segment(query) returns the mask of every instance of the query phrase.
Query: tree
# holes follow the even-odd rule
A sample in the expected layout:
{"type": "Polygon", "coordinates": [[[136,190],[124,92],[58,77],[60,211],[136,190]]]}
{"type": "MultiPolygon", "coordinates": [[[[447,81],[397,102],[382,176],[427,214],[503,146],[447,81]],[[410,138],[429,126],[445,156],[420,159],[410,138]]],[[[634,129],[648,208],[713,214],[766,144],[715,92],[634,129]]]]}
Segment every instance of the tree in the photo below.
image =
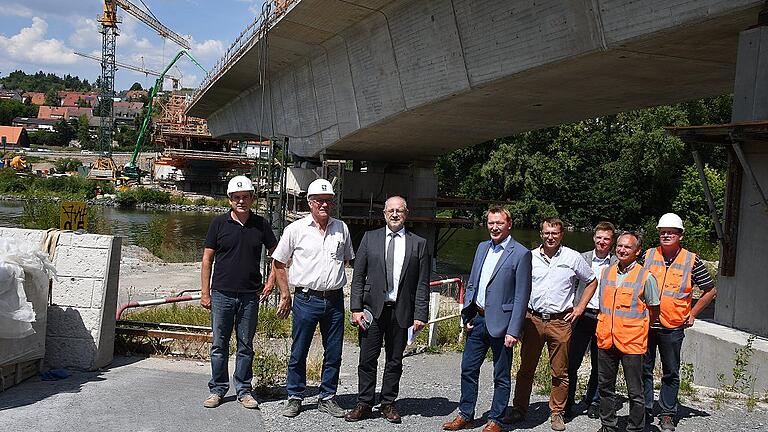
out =
{"type": "Polygon", "coordinates": [[[71,140],[75,138],[75,130],[71,124],[64,119],[62,119],[54,125],[54,129],[57,135],[57,141],[59,145],[67,146],[71,140]]]}
{"type": "Polygon", "coordinates": [[[10,100],[0,99],[0,125],[11,125],[14,118],[19,117],[36,117],[37,113],[38,107],[33,105],[27,105],[21,102],[14,100],[10,100]]]}
{"type": "Polygon", "coordinates": [[[58,92],[54,89],[52,88],[45,92],[45,105],[50,106],[59,106],[59,101],[58,92]]]}
{"type": "Polygon", "coordinates": [[[90,148],[92,144],[92,139],[89,127],[89,118],[85,115],[79,116],[77,127],[76,136],[82,148],[90,148]]]}
{"type": "Polygon", "coordinates": [[[144,90],[143,89],[142,85],[138,82],[134,82],[130,88],[129,91],[142,90],[144,90]]]}

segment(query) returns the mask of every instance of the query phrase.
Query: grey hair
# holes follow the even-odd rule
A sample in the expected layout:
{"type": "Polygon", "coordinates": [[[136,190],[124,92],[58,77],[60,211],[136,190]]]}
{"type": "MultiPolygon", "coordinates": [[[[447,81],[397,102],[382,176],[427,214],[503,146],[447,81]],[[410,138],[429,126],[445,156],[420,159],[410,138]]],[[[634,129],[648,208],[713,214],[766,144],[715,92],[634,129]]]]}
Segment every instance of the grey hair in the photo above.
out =
{"type": "Polygon", "coordinates": [[[395,196],[391,196],[385,200],[384,205],[385,209],[386,208],[390,200],[397,198],[398,199],[402,200],[404,207],[406,211],[408,210],[408,206],[406,201],[403,197],[398,195],[393,195],[395,196]]]}

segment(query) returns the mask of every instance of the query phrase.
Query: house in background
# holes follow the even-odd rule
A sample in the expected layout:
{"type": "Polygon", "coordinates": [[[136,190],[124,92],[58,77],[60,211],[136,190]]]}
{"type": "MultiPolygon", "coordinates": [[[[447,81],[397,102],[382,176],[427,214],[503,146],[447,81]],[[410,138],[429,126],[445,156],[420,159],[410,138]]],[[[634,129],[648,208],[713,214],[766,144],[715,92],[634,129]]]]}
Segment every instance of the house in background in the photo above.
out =
{"type": "Polygon", "coordinates": [[[60,121],[60,120],[44,118],[15,117],[12,121],[12,126],[21,127],[25,128],[29,132],[35,132],[40,131],[53,132],[55,131],[54,127],[56,123],[60,121]]]}
{"type": "Polygon", "coordinates": [[[59,120],[63,119],[68,120],[72,118],[78,118],[85,114],[90,119],[93,115],[92,108],[68,107],[55,107],[42,105],[39,109],[38,114],[38,118],[54,119],[59,120]]]}
{"type": "Polygon", "coordinates": [[[26,129],[22,127],[6,126],[0,126],[0,142],[6,146],[29,147],[30,143],[26,129]]]}
{"type": "Polygon", "coordinates": [[[21,95],[18,91],[12,90],[0,90],[0,100],[14,100],[19,102],[23,102],[23,99],[21,95]]]}
{"type": "Polygon", "coordinates": [[[66,107],[76,107],[80,106],[78,102],[82,101],[81,103],[88,107],[93,107],[97,104],[98,94],[99,93],[93,92],[58,91],[58,95],[61,101],[59,106],[66,107]]]}
{"type": "Polygon", "coordinates": [[[28,100],[32,104],[40,106],[45,104],[45,93],[41,92],[26,92],[22,94],[25,104],[28,100]]]}

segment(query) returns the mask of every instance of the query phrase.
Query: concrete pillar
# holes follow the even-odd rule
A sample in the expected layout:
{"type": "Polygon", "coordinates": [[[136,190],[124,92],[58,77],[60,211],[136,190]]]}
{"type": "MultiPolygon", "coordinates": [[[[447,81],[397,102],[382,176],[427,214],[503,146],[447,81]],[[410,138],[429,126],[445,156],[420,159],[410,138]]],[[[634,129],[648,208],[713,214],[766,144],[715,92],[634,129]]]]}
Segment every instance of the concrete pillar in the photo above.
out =
{"type": "MultiPolygon", "coordinates": [[[[768,292],[765,288],[765,278],[764,269],[768,254],[768,214],[757,191],[745,175],[741,187],[736,250],[736,267],[733,277],[720,276],[718,282],[718,296],[715,309],[715,322],[734,327],[768,337],[768,317],[765,313],[765,306],[768,302],[768,292]]],[[[737,60],[732,121],[768,120],[768,25],[762,25],[740,33],[737,60]]],[[[768,191],[768,150],[763,143],[745,142],[740,146],[763,191],[768,191]]]]}

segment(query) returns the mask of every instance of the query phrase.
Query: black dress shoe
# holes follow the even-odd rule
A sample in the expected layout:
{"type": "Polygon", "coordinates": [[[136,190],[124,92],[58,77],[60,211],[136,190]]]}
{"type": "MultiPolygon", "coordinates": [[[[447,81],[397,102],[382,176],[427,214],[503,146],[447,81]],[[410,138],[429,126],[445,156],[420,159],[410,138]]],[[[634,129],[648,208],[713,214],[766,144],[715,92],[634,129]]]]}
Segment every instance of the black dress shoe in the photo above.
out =
{"type": "Polygon", "coordinates": [[[595,404],[591,404],[593,405],[590,405],[587,411],[587,416],[592,419],[599,419],[600,417],[600,409],[599,405],[595,404]]]}
{"type": "Polygon", "coordinates": [[[353,422],[365,419],[372,418],[372,410],[371,406],[365,403],[358,402],[355,407],[344,416],[344,419],[349,422],[353,422]]]}
{"type": "Polygon", "coordinates": [[[391,423],[401,423],[401,417],[393,404],[381,404],[380,411],[383,417],[384,417],[391,423]]]}

